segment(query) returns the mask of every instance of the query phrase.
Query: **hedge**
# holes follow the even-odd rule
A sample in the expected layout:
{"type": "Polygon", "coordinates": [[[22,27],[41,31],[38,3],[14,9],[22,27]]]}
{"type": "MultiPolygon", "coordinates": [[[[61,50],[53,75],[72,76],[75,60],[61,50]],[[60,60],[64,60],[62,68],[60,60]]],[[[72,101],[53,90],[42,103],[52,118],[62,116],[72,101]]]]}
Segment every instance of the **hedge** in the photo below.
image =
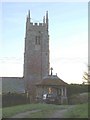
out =
{"type": "Polygon", "coordinates": [[[25,104],[29,103],[29,98],[27,98],[26,94],[10,93],[10,92],[6,94],[3,94],[2,97],[2,107],[14,106],[15,105],[25,104]]]}

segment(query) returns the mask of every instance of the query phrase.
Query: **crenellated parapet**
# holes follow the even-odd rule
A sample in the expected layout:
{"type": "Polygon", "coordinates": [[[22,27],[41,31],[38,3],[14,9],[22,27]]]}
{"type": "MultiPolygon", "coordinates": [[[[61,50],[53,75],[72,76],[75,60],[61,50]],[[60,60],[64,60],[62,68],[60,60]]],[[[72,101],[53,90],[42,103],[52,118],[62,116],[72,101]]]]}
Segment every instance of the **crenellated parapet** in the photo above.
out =
{"type": "Polygon", "coordinates": [[[43,22],[41,23],[37,23],[31,22],[30,9],[28,12],[26,23],[26,30],[30,29],[30,26],[35,28],[35,27],[39,26],[37,27],[43,27],[47,30],[45,31],[48,31],[48,11],[46,11],[46,18],[44,15],[43,20],[43,22]]]}
{"type": "Polygon", "coordinates": [[[44,24],[42,23],[36,23],[30,22],[30,25],[35,26],[44,26],[44,24]]]}

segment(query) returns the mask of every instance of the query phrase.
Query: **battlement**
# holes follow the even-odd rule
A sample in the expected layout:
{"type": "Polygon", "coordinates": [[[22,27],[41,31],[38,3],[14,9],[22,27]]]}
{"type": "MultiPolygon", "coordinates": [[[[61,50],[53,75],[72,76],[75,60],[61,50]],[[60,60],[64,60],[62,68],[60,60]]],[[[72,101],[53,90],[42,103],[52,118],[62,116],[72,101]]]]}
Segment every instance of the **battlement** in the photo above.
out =
{"type": "Polygon", "coordinates": [[[28,11],[27,20],[26,24],[29,24],[32,28],[36,28],[37,30],[38,27],[41,28],[45,27],[48,32],[48,11],[46,11],[46,16],[43,16],[43,22],[37,22],[35,23],[31,21],[30,10],[28,11]]]}
{"type": "Polygon", "coordinates": [[[30,25],[33,25],[32,21],[31,23],[30,21],[30,25]]]}
{"type": "Polygon", "coordinates": [[[43,23],[39,23],[39,26],[43,26],[43,23]]]}
{"type": "Polygon", "coordinates": [[[35,26],[43,26],[43,23],[36,23],[30,22],[30,25],[35,26]]]}

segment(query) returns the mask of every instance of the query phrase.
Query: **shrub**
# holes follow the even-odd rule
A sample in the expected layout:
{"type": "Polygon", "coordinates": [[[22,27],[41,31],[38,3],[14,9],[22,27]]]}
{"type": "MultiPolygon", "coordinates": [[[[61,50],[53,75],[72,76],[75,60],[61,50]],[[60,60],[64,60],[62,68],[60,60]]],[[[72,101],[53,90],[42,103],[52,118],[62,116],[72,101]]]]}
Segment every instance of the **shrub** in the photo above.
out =
{"type": "Polygon", "coordinates": [[[69,99],[69,104],[76,104],[87,103],[88,101],[88,93],[83,93],[81,94],[76,94],[72,95],[69,99]]]}
{"type": "Polygon", "coordinates": [[[24,104],[29,103],[29,101],[26,96],[26,94],[10,93],[10,92],[6,94],[3,94],[2,97],[2,107],[14,106],[15,105],[24,104]]]}
{"type": "Polygon", "coordinates": [[[78,84],[69,84],[67,87],[67,93],[68,97],[74,94],[85,93],[83,92],[88,92],[89,85],[88,87],[88,85],[78,84]]]}

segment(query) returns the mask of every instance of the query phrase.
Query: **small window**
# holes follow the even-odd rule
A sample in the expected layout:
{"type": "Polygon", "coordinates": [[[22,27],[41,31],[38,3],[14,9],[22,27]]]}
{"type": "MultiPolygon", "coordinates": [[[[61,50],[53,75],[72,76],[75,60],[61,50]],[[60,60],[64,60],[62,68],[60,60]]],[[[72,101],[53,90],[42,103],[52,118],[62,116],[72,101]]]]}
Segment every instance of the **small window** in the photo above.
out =
{"type": "Polygon", "coordinates": [[[40,46],[40,40],[39,38],[38,43],[40,46]]]}
{"type": "Polygon", "coordinates": [[[36,36],[35,40],[35,44],[38,45],[40,45],[40,36],[36,36]]]}
{"type": "Polygon", "coordinates": [[[37,40],[38,40],[36,35],[35,44],[39,43],[38,42],[37,40]]]}
{"type": "Polygon", "coordinates": [[[40,46],[40,36],[38,36],[38,43],[40,46]]]}

